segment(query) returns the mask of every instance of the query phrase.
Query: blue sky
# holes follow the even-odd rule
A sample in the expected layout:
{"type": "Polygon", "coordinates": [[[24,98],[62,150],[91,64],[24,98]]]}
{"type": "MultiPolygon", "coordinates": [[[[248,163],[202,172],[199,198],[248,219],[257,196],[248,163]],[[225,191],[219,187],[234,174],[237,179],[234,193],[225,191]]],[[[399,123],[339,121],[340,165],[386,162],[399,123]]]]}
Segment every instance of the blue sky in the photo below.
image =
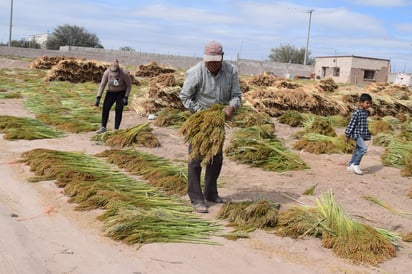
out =
{"type": "MultiPolygon", "coordinates": [[[[310,10],[313,10],[310,25],[309,48],[311,56],[352,55],[390,59],[393,72],[412,72],[412,0],[364,0],[328,1],[323,0],[307,1],[294,0],[284,1],[246,1],[242,0],[202,1],[132,1],[128,0],[106,1],[13,0],[13,17],[12,40],[19,40],[30,35],[51,32],[58,26],[66,24],[84,27],[88,32],[96,34],[106,49],[118,49],[125,46],[133,47],[136,51],[189,56],[202,56],[204,46],[210,39],[222,42],[225,53],[225,59],[234,60],[238,57],[245,59],[267,60],[271,49],[288,44],[298,48],[306,48],[310,10]]],[[[9,36],[11,0],[1,0],[0,5],[0,41],[7,44],[9,36]]]]}

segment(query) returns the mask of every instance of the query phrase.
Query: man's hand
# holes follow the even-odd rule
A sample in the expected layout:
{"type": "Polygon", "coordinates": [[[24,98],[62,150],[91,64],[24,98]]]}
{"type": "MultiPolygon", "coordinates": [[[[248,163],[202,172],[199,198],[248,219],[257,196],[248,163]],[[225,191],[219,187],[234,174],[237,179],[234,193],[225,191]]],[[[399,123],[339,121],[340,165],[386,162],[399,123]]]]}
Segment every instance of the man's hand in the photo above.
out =
{"type": "Polygon", "coordinates": [[[236,109],[232,106],[229,105],[225,107],[223,111],[224,111],[225,115],[225,119],[228,120],[230,120],[231,119],[234,112],[234,109],[236,109]]]}
{"type": "Polygon", "coordinates": [[[126,106],[128,105],[128,98],[126,95],[123,99],[123,105],[126,106]]]}
{"type": "Polygon", "coordinates": [[[100,103],[101,96],[97,96],[96,99],[95,106],[98,107],[100,103]]]}

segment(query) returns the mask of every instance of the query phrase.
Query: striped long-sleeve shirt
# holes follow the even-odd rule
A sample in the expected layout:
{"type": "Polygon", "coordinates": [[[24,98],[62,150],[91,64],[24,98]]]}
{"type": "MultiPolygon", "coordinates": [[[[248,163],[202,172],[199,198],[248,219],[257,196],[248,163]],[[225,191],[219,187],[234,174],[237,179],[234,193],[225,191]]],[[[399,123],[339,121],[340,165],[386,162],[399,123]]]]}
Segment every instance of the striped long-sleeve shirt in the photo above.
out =
{"type": "Polygon", "coordinates": [[[351,138],[355,140],[359,137],[361,137],[365,140],[369,140],[371,139],[371,135],[368,129],[368,111],[366,110],[361,109],[357,108],[353,113],[350,121],[345,131],[345,134],[347,138],[351,138]]]}

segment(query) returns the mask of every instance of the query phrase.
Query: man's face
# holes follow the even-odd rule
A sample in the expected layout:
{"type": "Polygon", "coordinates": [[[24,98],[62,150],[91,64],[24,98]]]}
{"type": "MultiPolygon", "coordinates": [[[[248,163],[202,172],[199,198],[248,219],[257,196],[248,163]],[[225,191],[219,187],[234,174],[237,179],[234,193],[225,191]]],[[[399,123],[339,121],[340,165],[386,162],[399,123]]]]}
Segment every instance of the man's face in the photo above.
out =
{"type": "Polygon", "coordinates": [[[208,70],[213,74],[217,74],[219,71],[221,67],[222,63],[222,61],[212,61],[208,62],[205,62],[205,65],[208,70]]]}

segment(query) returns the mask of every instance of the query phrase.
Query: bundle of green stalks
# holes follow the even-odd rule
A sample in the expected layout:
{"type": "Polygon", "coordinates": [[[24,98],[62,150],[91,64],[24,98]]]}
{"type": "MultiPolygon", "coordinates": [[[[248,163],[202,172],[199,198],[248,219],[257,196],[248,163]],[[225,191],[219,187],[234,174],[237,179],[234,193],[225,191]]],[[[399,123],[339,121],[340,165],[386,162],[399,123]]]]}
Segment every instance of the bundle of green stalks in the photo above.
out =
{"type": "Polygon", "coordinates": [[[323,232],[322,222],[323,220],[322,216],[319,211],[315,208],[300,206],[295,206],[283,211],[280,211],[277,225],[275,229],[275,234],[279,236],[286,237],[286,236],[295,239],[300,238],[304,238],[307,236],[318,237],[320,238],[323,232]]]}
{"type": "Polygon", "coordinates": [[[230,127],[236,127],[245,128],[253,126],[259,126],[268,124],[275,128],[275,126],[270,116],[267,114],[263,112],[258,112],[251,107],[246,105],[241,105],[236,111],[233,117],[229,122],[230,127]]]}
{"type": "Polygon", "coordinates": [[[309,133],[304,135],[298,140],[293,144],[293,148],[297,150],[304,150],[311,153],[318,154],[323,154],[346,153],[352,153],[355,144],[351,139],[347,144],[345,135],[342,135],[333,137],[324,135],[317,133],[309,133]]]}
{"type": "Polygon", "coordinates": [[[391,123],[386,120],[380,119],[376,120],[376,119],[369,121],[369,130],[372,135],[376,135],[379,133],[390,133],[394,131],[394,128],[393,128],[391,123]]]}
{"type": "Polygon", "coordinates": [[[217,215],[218,218],[227,220],[230,226],[235,228],[233,232],[229,233],[224,237],[234,240],[245,235],[246,234],[255,230],[258,228],[263,229],[270,229],[276,226],[278,219],[278,209],[276,208],[279,204],[275,204],[270,201],[261,199],[263,200],[235,202],[225,203],[220,209],[217,215]]]}
{"type": "Polygon", "coordinates": [[[289,170],[299,170],[308,168],[306,164],[299,157],[299,156],[290,151],[281,141],[277,139],[273,132],[274,129],[269,125],[264,125],[262,126],[255,126],[234,131],[229,145],[225,150],[226,155],[232,160],[238,162],[261,168],[265,170],[281,172],[289,170]]]}
{"type": "Polygon", "coordinates": [[[305,118],[304,117],[301,113],[295,110],[288,110],[280,116],[279,115],[278,120],[280,123],[288,125],[292,127],[303,127],[305,118]]]}
{"type": "Polygon", "coordinates": [[[103,142],[107,145],[115,147],[121,147],[121,148],[134,145],[140,145],[146,147],[160,147],[160,142],[157,137],[153,134],[153,130],[150,125],[150,123],[143,123],[131,128],[123,129],[115,131],[108,131],[102,134],[97,135],[91,138],[94,140],[103,142]]]}
{"type": "Polygon", "coordinates": [[[168,194],[185,195],[187,188],[187,172],[185,168],[181,166],[177,166],[173,164],[168,160],[151,154],[129,149],[127,150],[115,150],[106,150],[96,155],[98,157],[105,157],[107,162],[114,164],[131,173],[140,176],[147,181],[148,184],[161,188],[168,194]]]}
{"type": "Polygon", "coordinates": [[[296,133],[295,136],[296,138],[300,138],[305,135],[309,133],[317,133],[323,135],[332,137],[336,137],[337,135],[331,123],[331,121],[324,117],[315,115],[309,115],[311,116],[307,116],[304,122],[304,129],[296,133]]]}
{"type": "Polygon", "coordinates": [[[155,121],[154,120],[154,125],[161,127],[180,128],[190,115],[191,114],[187,111],[182,111],[178,109],[174,108],[165,108],[157,113],[157,117],[155,121]]]}
{"type": "Polygon", "coordinates": [[[401,127],[401,131],[399,135],[399,138],[405,141],[412,142],[412,118],[410,118],[408,119],[402,123],[401,127]]]}
{"type": "Polygon", "coordinates": [[[373,144],[377,146],[387,147],[395,137],[394,134],[395,133],[382,132],[384,133],[378,133],[373,139],[373,144]]]}
{"type": "Polygon", "coordinates": [[[340,127],[345,127],[347,126],[349,122],[351,117],[349,116],[336,115],[332,115],[327,117],[326,118],[328,122],[333,128],[340,127]]]}
{"type": "Polygon", "coordinates": [[[222,150],[225,138],[225,116],[222,105],[214,104],[211,108],[202,110],[191,115],[183,124],[179,131],[183,136],[184,142],[188,142],[191,146],[191,150],[189,154],[189,161],[197,158],[201,159],[201,165],[205,166],[211,162],[214,156],[222,150]]]}
{"type": "Polygon", "coordinates": [[[400,174],[401,176],[406,177],[411,177],[412,175],[412,152],[410,152],[405,155],[405,166],[401,169],[400,174]]]}
{"type": "Polygon", "coordinates": [[[9,92],[6,90],[0,90],[0,99],[22,99],[23,97],[23,95],[19,92],[9,92]]]}
{"type": "Polygon", "coordinates": [[[328,191],[316,200],[318,210],[324,220],[322,224],[324,227],[322,238],[322,243],[324,247],[332,249],[340,257],[349,259],[356,263],[372,265],[376,265],[395,256],[396,252],[395,246],[399,237],[398,235],[380,228],[373,228],[367,225],[359,223],[353,220],[346,214],[341,206],[335,200],[331,191],[328,191]]]}
{"type": "Polygon", "coordinates": [[[398,138],[394,138],[386,148],[384,152],[381,157],[383,164],[386,165],[396,167],[402,169],[404,174],[410,174],[412,171],[412,165],[410,162],[410,156],[412,149],[412,142],[404,141],[398,138]]]}
{"type": "Polygon", "coordinates": [[[0,116],[0,131],[4,133],[3,138],[9,140],[14,140],[21,139],[28,140],[41,139],[58,138],[63,136],[63,132],[58,131],[45,125],[39,121],[35,119],[24,117],[17,117],[5,115],[6,116],[0,116]]]}
{"type": "Polygon", "coordinates": [[[100,209],[104,213],[97,218],[104,222],[104,228],[107,235],[113,239],[122,241],[128,244],[159,242],[178,242],[211,243],[209,237],[219,231],[219,227],[210,221],[206,221],[191,213],[191,208],[182,200],[165,196],[163,191],[136,180],[117,170],[111,169],[109,165],[94,157],[81,153],[60,151],[44,149],[35,149],[22,154],[22,162],[26,163],[35,175],[31,178],[32,182],[47,180],[55,180],[57,186],[64,188],[64,193],[70,197],[69,202],[77,204],[76,210],[87,210],[100,209]]]}
{"type": "Polygon", "coordinates": [[[98,108],[91,107],[94,95],[90,92],[90,88],[97,89],[89,83],[76,84],[65,82],[42,82],[42,86],[30,87],[24,92],[24,96],[27,98],[24,102],[25,106],[32,112],[36,114],[36,118],[46,124],[54,126],[58,129],[73,133],[88,132],[94,130],[99,124],[101,119],[98,108]]]}

